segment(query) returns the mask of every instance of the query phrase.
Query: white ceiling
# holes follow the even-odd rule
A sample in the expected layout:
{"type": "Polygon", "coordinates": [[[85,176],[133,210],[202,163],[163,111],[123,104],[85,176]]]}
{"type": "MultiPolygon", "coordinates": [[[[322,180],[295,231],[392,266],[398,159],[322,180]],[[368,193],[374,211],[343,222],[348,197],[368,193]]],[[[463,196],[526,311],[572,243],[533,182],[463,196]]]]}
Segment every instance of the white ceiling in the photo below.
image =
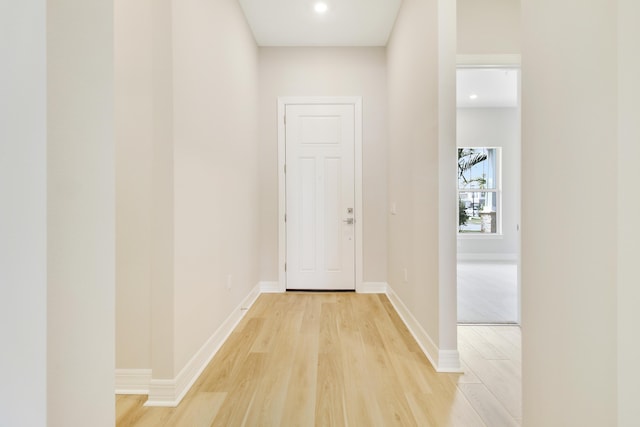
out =
{"type": "MultiPolygon", "coordinates": [[[[386,46],[402,0],[240,0],[239,1],[259,46],[386,46]],[[327,3],[328,11],[323,14],[317,14],[314,10],[314,5],[320,1],[327,3]]],[[[457,71],[457,107],[474,108],[518,107],[518,70],[506,68],[462,68],[457,71]]]]}
{"type": "Polygon", "coordinates": [[[488,108],[505,107],[518,107],[518,77],[519,71],[515,69],[484,68],[476,69],[471,68],[467,69],[462,68],[457,70],[457,106],[463,108],[484,107],[488,108]]]}
{"type": "Polygon", "coordinates": [[[314,12],[314,6],[318,0],[239,0],[257,42],[259,46],[386,46],[402,0],[323,0],[328,6],[328,11],[321,15],[314,12]]]}

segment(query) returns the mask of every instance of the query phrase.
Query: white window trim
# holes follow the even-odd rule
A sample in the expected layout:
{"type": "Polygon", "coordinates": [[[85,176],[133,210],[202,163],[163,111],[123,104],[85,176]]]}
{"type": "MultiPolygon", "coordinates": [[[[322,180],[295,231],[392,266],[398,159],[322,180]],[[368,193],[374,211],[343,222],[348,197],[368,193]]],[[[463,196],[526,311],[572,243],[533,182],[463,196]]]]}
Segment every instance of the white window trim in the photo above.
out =
{"type": "MultiPolygon", "coordinates": [[[[460,193],[475,192],[492,192],[497,195],[496,210],[496,233],[461,233],[458,227],[457,234],[458,239],[468,240],[472,240],[476,239],[481,240],[503,239],[504,237],[502,226],[503,219],[502,218],[503,213],[502,209],[503,203],[502,198],[503,194],[502,187],[502,147],[498,146],[458,146],[457,149],[465,148],[476,149],[496,149],[496,178],[497,184],[495,189],[460,189],[458,186],[458,178],[456,181],[456,192],[457,200],[460,200],[460,193]]],[[[459,205],[456,212],[459,216],[459,205]]],[[[455,222],[458,223],[458,218],[455,222]]]]}

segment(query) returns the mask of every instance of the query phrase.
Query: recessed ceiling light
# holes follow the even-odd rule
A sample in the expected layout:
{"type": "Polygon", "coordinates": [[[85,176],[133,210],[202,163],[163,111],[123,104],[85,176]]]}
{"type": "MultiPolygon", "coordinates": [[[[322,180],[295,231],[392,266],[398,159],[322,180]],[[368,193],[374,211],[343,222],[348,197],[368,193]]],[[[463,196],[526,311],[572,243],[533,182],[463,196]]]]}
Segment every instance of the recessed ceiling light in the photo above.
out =
{"type": "Polygon", "coordinates": [[[469,97],[469,99],[474,100],[476,100],[478,97],[478,95],[474,93],[475,94],[470,94],[469,97]]]}
{"type": "Polygon", "coordinates": [[[328,8],[328,7],[327,3],[323,2],[317,2],[316,4],[315,2],[314,8],[315,12],[319,14],[323,14],[327,12],[328,8]]]}

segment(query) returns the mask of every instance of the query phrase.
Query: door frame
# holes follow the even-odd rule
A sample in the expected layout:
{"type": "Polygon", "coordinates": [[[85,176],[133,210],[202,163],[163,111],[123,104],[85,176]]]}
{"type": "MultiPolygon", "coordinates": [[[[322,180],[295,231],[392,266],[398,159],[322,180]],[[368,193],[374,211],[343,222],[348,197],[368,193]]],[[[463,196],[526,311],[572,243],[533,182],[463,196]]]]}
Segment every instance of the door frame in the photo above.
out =
{"type": "MultiPolygon", "coordinates": [[[[465,68],[510,68],[518,70],[518,119],[519,137],[520,169],[522,165],[522,89],[522,64],[521,55],[517,54],[470,54],[468,55],[457,55],[456,64],[456,69],[465,68]]],[[[521,281],[522,265],[522,249],[521,232],[520,227],[522,223],[522,174],[520,173],[519,181],[520,181],[517,194],[519,209],[517,221],[517,255],[516,259],[517,269],[517,305],[516,309],[517,325],[521,327],[522,313],[522,285],[521,281]]]]}
{"type": "Polygon", "coordinates": [[[277,117],[278,129],[278,257],[278,290],[286,293],[286,273],[285,269],[286,257],[286,225],[285,221],[286,207],[286,177],[285,173],[286,153],[285,124],[285,114],[287,105],[354,105],[354,153],[355,207],[355,292],[361,292],[363,283],[363,211],[362,178],[362,96],[350,96],[348,97],[278,97],[277,117]]]}

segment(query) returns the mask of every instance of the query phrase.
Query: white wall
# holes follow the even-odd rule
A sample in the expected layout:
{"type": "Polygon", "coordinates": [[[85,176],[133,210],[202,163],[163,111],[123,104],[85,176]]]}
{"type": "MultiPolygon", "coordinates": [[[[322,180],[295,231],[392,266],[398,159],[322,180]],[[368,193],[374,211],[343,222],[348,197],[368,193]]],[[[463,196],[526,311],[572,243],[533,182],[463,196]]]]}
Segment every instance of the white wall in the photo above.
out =
{"type": "Polygon", "coordinates": [[[115,210],[114,117],[113,2],[107,0],[88,2],[80,0],[70,0],[48,5],[47,14],[47,121],[47,256],[47,426],[85,426],[89,419],[94,426],[111,426],[115,423],[113,390],[114,386],[115,308],[115,210]]]}
{"type": "Polygon", "coordinates": [[[238,3],[232,0],[213,2],[198,0],[176,2],[164,1],[118,2],[116,39],[118,162],[118,369],[152,368],[152,380],[173,380],[258,283],[259,210],[257,150],[258,59],[257,48],[238,3]],[[228,275],[232,283],[231,291],[226,288],[228,275]]]}
{"type": "MultiPolygon", "coordinates": [[[[171,0],[133,2],[122,0],[116,0],[114,5],[115,47],[115,109],[116,171],[116,368],[120,370],[152,370],[154,379],[174,379],[174,326],[173,227],[173,100],[172,14],[171,0]]],[[[136,389],[146,389],[145,384],[139,384],[136,389]]]]}
{"type": "Polygon", "coordinates": [[[460,371],[460,364],[457,337],[457,289],[456,252],[457,212],[458,201],[455,193],[457,172],[456,120],[457,32],[457,0],[438,0],[438,119],[439,201],[438,235],[439,257],[438,261],[439,295],[439,345],[438,366],[439,370],[460,371]]]}
{"type": "Polygon", "coordinates": [[[153,89],[152,70],[153,65],[151,0],[133,2],[124,0],[117,0],[114,5],[115,41],[115,128],[116,152],[116,367],[120,369],[151,368],[151,300],[151,266],[152,196],[151,185],[153,138],[153,89]]]}
{"type": "Polygon", "coordinates": [[[457,108],[457,143],[459,147],[502,147],[502,228],[503,236],[497,239],[493,237],[486,239],[478,237],[458,237],[458,254],[463,257],[475,254],[489,254],[497,258],[510,259],[515,259],[518,253],[518,244],[517,225],[520,213],[520,120],[518,108],[457,108]]]}
{"type": "Polygon", "coordinates": [[[34,426],[84,426],[89,419],[95,426],[111,426],[115,423],[113,388],[114,349],[114,231],[113,76],[113,34],[111,5],[108,1],[96,2],[67,1],[63,3],[23,2],[2,9],[0,43],[7,62],[1,71],[2,95],[0,102],[0,201],[1,205],[0,242],[1,322],[3,345],[0,359],[6,371],[0,386],[0,424],[34,426]]]}
{"type": "Polygon", "coordinates": [[[521,0],[457,0],[458,11],[457,15],[458,35],[457,52],[464,55],[493,54],[519,54],[521,49],[520,19],[521,13],[521,0]]]}
{"type": "Polygon", "coordinates": [[[153,379],[172,380],[175,376],[174,359],[175,316],[174,295],[174,201],[173,168],[173,57],[172,34],[172,0],[152,0],[149,13],[152,18],[152,74],[149,78],[153,84],[152,118],[153,122],[153,134],[151,176],[151,250],[150,254],[151,268],[151,291],[150,295],[151,327],[151,366],[153,379]]]}
{"type": "Polygon", "coordinates": [[[618,97],[619,124],[618,167],[618,298],[618,350],[618,425],[622,427],[633,427],[640,418],[640,406],[637,401],[637,385],[640,381],[640,342],[637,338],[637,327],[640,323],[640,312],[638,308],[640,301],[640,289],[637,270],[638,246],[640,239],[640,228],[636,226],[638,212],[640,212],[640,198],[636,196],[637,192],[638,170],[637,161],[640,157],[640,102],[640,84],[637,78],[640,74],[640,28],[637,24],[637,20],[640,15],[640,3],[634,0],[618,0],[618,97]]]}
{"type": "MultiPolygon", "coordinates": [[[[618,174],[617,131],[617,13],[610,0],[588,0],[575,4],[548,1],[528,0],[523,3],[522,95],[523,114],[522,297],[523,359],[523,426],[616,426],[617,400],[616,370],[617,350],[617,245],[616,218],[618,174]],[[589,196],[579,190],[587,183],[589,196]]],[[[633,324],[638,324],[638,314],[632,316],[633,324]]]]}
{"type": "Polygon", "coordinates": [[[397,214],[389,216],[389,231],[388,282],[434,341],[438,339],[438,207],[438,130],[437,5],[435,1],[410,0],[403,2],[388,47],[389,125],[390,129],[388,173],[389,185],[389,204],[396,204],[397,214]],[[407,269],[408,280],[405,284],[403,269],[407,269]]]}
{"type": "MultiPolygon", "coordinates": [[[[388,216],[389,247],[388,252],[388,281],[400,299],[439,350],[456,352],[455,313],[455,56],[455,8],[447,1],[409,0],[403,2],[388,46],[389,146],[388,163],[389,203],[396,206],[397,214],[388,216]]],[[[440,356],[431,354],[435,360],[440,356]]]]}
{"type": "MultiPolygon", "coordinates": [[[[468,109],[458,109],[458,146],[504,146],[503,153],[503,213],[502,238],[483,239],[476,237],[458,238],[458,260],[482,259],[499,260],[515,260],[519,250],[518,236],[516,228],[520,213],[520,138],[519,119],[515,108],[509,119],[505,109],[487,109],[484,113],[480,110],[468,109]]],[[[457,46],[458,60],[461,64],[488,65],[516,65],[521,49],[521,0],[458,0],[457,27],[457,46]]]]}
{"type": "Polygon", "coordinates": [[[46,1],[38,1],[13,3],[10,8],[3,5],[0,15],[0,49],[3,65],[0,69],[0,172],[0,335],[2,339],[0,362],[4,372],[0,387],[0,426],[45,426],[47,401],[47,307],[46,152],[46,1]]]}
{"type": "Polygon", "coordinates": [[[363,96],[363,230],[364,282],[385,282],[387,277],[386,258],[387,237],[386,232],[387,189],[386,176],[387,131],[386,53],[384,48],[260,48],[260,104],[259,127],[260,143],[259,152],[261,216],[260,273],[261,281],[278,281],[278,192],[277,149],[277,97],[282,96],[363,96]]]}
{"type": "Polygon", "coordinates": [[[199,0],[173,2],[173,27],[174,197],[175,227],[174,231],[175,281],[175,372],[178,372],[258,283],[259,216],[257,122],[258,88],[258,50],[238,2],[234,0],[215,1],[199,0]],[[226,290],[227,276],[231,274],[232,290],[226,290]]]}

